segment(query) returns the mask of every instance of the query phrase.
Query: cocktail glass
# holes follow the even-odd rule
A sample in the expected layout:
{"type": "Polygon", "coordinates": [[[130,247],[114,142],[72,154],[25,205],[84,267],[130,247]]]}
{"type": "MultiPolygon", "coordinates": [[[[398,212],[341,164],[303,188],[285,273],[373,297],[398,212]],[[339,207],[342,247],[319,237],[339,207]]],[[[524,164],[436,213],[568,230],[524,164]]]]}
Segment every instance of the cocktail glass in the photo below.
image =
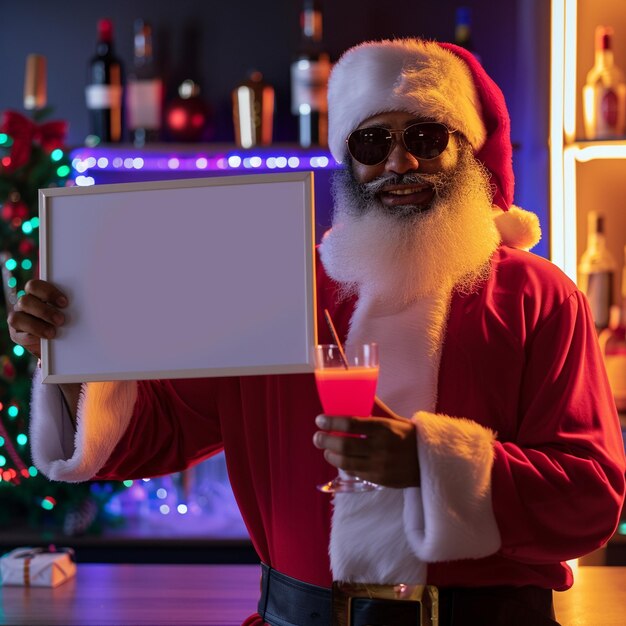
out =
{"type": "MultiPolygon", "coordinates": [[[[336,416],[370,416],[373,408],[379,369],[378,346],[374,343],[346,345],[345,351],[335,344],[320,344],[315,347],[314,355],[315,361],[315,377],[319,396],[325,414],[336,416]]],[[[331,481],[318,486],[319,490],[327,493],[348,492],[362,492],[382,489],[378,485],[340,471],[339,475],[331,481]]]]}

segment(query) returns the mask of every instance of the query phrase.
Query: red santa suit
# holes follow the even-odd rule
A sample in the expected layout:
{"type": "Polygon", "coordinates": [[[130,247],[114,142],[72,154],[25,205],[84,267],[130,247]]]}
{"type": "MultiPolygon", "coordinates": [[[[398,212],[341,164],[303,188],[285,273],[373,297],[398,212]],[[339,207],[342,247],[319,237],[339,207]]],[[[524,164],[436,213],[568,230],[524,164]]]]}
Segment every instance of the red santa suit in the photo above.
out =
{"type": "MultiPolygon", "coordinates": [[[[329,586],[334,576],[359,570],[384,582],[397,573],[413,572],[440,586],[529,585],[565,590],[572,584],[572,572],[564,562],[600,547],[614,532],[624,492],[623,441],[586,302],[574,285],[552,264],[529,253],[501,246],[493,256],[490,278],[470,295],[452,293],[437,368],[434,411],[419,410],[411,417],[417,429],[422,489],[386,490],[372,494],[341,494],[351,500],[343,510],[331,543],[335,572],[331,572],[328,549],[331,533],[331,500],[314,488],[335,473],[311,442],[315,417],[321,410],[312,375],[283,375],[85,384],[80,404],[77,431],[72,440],[63,417],[58,389],[35,381],[31,438],[36,465],[53,480],[79,481],[93,478],[132,479],[179,471],[224,448],[231,484],[260,560],[289,575],[316,585],[329,586]],[[354,515],[361,506],[378,513],[379,520],[354,515]],[[349,519],[363,525],[355,533],[349,519]]],[[[356,301],[337,299],[337,287],[317,262],[318,311],[328,308],[342,337],[346,337],[356,301]]],[[[331,342],[327,328],[318,326],[319,341],[331,342]]]]}
{"type": "MultiPolygon", "coordinates": [[[[83,386],[74,434],[57,387],[34,382],[31,439],[34,462],[53,480],[78,481],[96,478],[139,478],[179,471],[223,449],[233,490],[260,560],[283,573],[314,585],[328,587],[333,579],[374,583],[428,583],[444,587],[508,585],[566,589],[572,584],[572,573],[564,562],[602,546],[615,530],[624,493],[624,445],[587,303],[574,284],[549,261],[502,244],[491,254],[489,275],[469,292],[445,288],[405,305],[381,303],[361,292],[359,299],[341,297],[339,285],[330,278],[321,259],[317,263],[318,340],[332,343],[322,312],[328,308],[343,341],[375,340],[381,345],[380,397],[396,412],[414,422],[421,479],[420,488],[388,489],[366,494],[336,494],[334,501],[315,487],[337,474],[312,443],[316,415],[322,412],[312,374],[233,377],[209,379],[90,383],[83,386]]],[[[506,212],[495,218],[504,243],[516,243],[512,174],[508,115],[502,94],[467,51],[429,43],[396,41],[362,45],[335,64],[329,88],[331,149],[337,161],[345,157],[345,138],[361,121],[382,110],[410,111],[425,119],[435,119],[461,131],[487,169],[495,192],[494,203],[506,212]],[[361,80],[366,71],[377,80],[361,80]],[[422,72],[430,64],[437,72],[422,72]]]]}

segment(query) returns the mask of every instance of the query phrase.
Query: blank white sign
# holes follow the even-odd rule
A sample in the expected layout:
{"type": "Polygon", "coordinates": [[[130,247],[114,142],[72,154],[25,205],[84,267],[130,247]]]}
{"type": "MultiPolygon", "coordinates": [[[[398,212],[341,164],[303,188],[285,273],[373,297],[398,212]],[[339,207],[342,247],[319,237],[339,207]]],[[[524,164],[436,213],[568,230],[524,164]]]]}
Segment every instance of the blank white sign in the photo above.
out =
{"type": "Polygon", "coordinates": [[[78,187],[40,190],[40,235],[41,277],[57,285],[68,295],[67,322],[56,339],[42,343],[42,371],[45,382],[82,382],[100,380],[147,379],[299,372],[311,372],[310,351],[316,342],[314,279],[313,174],[306,172],[78,187]]]}

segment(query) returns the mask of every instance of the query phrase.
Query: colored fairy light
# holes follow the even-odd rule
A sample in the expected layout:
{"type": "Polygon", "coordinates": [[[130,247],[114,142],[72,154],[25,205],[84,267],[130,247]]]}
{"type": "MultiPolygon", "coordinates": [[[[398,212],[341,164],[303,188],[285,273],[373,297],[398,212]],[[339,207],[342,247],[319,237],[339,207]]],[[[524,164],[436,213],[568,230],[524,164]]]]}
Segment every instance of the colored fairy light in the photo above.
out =
{"type": "Polygon", "coordinates": [[[274,157],[269,157],[266,161],[266,167],[268,167],[268,169],[275,169],[276,167],[276,158],[274,157]]]}
{"type": "MultiPolygon", "coordinates": [[[[19,345],[15,345],[13,348],[13,351],[16,356],[19,357],[23,356],[25,354],[25,350],[23,346],[19,345]]],[[[9,410],[9,414],[11,414],[11,407],[10,406],[9,410]]]]}
{"type": "Polygon", "coordinates": [[[300,159],[297,157],[290,157],[288,160],[288,166],[292,168],[296,168],[299,167],[300,163],[300,159]]]}
{"type": "Polygon", "coordinates": [[[38,228],[40,224],[40,221],[38,217],[32,217],[30,221],[33,228],[34,229],[38,228]]]}
{"type": "Polygon", "coordinates": [[[84,172],[88,169],[87,165],[85,161],[81,159],[74,159],[72,162],[72,166],[75,170],[76,172],[81,174],[84,172]]]}
{"type": "Polygon", "coordinates": [[[15,288],[17,284],[17,280],[15,277],[11,277],[7,282],[8,286],[13,289],[14,288],[15,288]]]}
{"type": "Polygon", "coordinates": [[[19,290],[16,295],[18,300],[20,298],[24,295],[25,295],[25,291],[23,290],[19,290]]]}
{"type": "Polygon", "coordinates": [[[4,437],[0,436],[0,447],[2,447],[5,443],[5,441],[4,437]]]}
{"type": "Polygon", "coordinates": [[[626,535],[626,522],[621,522],[618,527],[618,533],[622,535],[626,535]]]}
{"type": "Polygon", "coordinates": [[[228,158],[228,166],[233,168],[237,168],[241,165],[242,161],[241,157],[237,155],[233,155],[228,158]]]}
{"type": "Polygon", "coordinates": [[[188,508],[186,504],[185,504],[182,503],[177,506],[177,510],[179,514],[185,514],[188,512],[188,508]]]}
{"type": "Polygon", "coordinates": [[[98,168],[102,169],[106,169],[108,167],[109,163],[109,159],[105,157],[102,157],[98,158],[97,163],[98,168]]]}
{"type": "Polygon", "coordinates": [[[161,499],[165,499],[167,497],[167,493],[166,489],[162,488],[159,488],[156,492],[156,494],[157,498],[161,499]]]}
{"type": "Polygon", "coordinates": [[[95,181],[93,177],[85,176],[78,176],[75,180],[77,186],[91,186],[95,184],[95,181]]]}
{"type": "MultiPolygon", "coordinates": [[[[27,271],[31,269],[32,269],[33,265],[32,261],[29,259],[25,259],[21,261],[21,268],[27,271]]],[[[32,223],[31,225],[31,231],[32,229],[32,223]]]]}
{"type": "Polygon", "coordinates": [[[8,167],[10,166],[11,162],[11,157],[9,156],[4,156],[1,161],[3,166],[8,167]]]}
{"type": "Polygon", "coordinates": [[[254,157],[250,158],[250,163],[253,168],[257,168],[261,166],[263,161],[262,160],[259,156],[252,156],[254,157]]]}
{"type": "Polygon", "coordinates": [[[64,164],[57,168],[57,175],[61,178],[69,176],[71,170],[69,166],[64,164]]]}
{"type": "Polygon", "coordinates": [[[8,415],[13,418],[17,417],[18,413],[19,415],[19,410],[17,406],[13,405],[11,405],[7,410],[8,415]]]}
{"type": "Polygon", "coordinates": [[[10,138],[9,137],[6,133],[0,133],[0,145],[4,145],[8,143],[10,138]]]}
{"type": "Polygon", "coordinates": [[[278,168],[285,168],[287,164],[287,159],[284,157],[281,156],[276,159],[276,164],[278,168]]]}
{"type": "Polygon", "coordinates": [[[124,480],[123,483],[124,486],[127,487],[127,488],[132,486],[133,484],[133,480],[124,480]]]}
{"type": "Polygon", "coordinates": [[[196,160],[196,167],[199,169],[206,169],[208,166],[208,161],[205,157],[201,157],[196,160]]]}
{"type": "Polygon", "coordinates": [[[165,515],[169,514],[170,510],[170,508],[168,505],[164,504],[159,507],[159,512],[160,510],[161,514],[165,515]]]}
{"type": "Polygon", "coordinates": [[[124,160],[120,157],[115,157],[112,163],[114,168],[119,168],[123,166],[124,160]]]}
{"type": "Polygon", "coordinates": [[[5,457],[2,455],[0,455],[0,467],[4,467],[6,465],[7,461],[6,457],[5,457]]]}
{"type": "Polygon", "coordinates": [[[45,509],[46,510],[52,510],[56,504],[56,499],[51,496],[47,496],[42,499],[41,503],[41,507],[45,509]]]}
{"type": "Polygon", "coordinates": [[[28,440],[28,438],[25,433],[21,433],[17,435],[16,440],[17,443],[22,446],[26,444],[28,440]]]}
{"type": "Polygon", "coordinates": [[[31,477],[34,477],[38,475],[38,471],[36,467],[32,466],[31,466],[28,468],[28,472],[31,477]]]}
{"type": "Polygon", "coordinates": [[[22,231],[26,234],[31,234],[33,230],[32,223],[29,221],[27,221],[22,224],[22,231]]]}
{"type": "Polygon", "coordinates": [[[51,152],[50,157],[52,161],[56,162],[60,161],[63,157],[63,154],[64,156],[63,150],[57,148],[51,152]]]}
{"type": "Polygon", "coordinates": [[[134,159],[130,157],[128,157],[124,159],[124,167],[127,169],[133,169],[134,167],[134,159]]]}
{"type": "Polygon", "coordinates": [[[175,158],[170,158],[167,163],[169,169],[178,169],[180,166],[180,161],[179,159],[174,157],[175,158]]]}
{"type": "Polygon", "coordinates": [[[5,262],[5,266],[7,270],[12,271],[17,268],[17,261],[14,259],[9,259],[5,262]]]}

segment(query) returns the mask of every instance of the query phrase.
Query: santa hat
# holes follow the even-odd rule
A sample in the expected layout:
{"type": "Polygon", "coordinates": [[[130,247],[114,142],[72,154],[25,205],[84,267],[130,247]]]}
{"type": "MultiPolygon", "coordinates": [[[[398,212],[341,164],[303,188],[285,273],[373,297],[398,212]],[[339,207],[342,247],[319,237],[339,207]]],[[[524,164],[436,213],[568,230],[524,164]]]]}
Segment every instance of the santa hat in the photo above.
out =
{"type": "Polygon", "coordinates": [[[345,138],[367,118],[387,111],[405,111],[427,119],[438,121],[462,133],[471,145],[478,160],[482,162],[490,173],[494,194],[493,203],[506,212],[513,203],[514,180],[509,116],[502,92],[470,52],[452,44],[414,39],[395,39],[363,43],[346,51],[335,65],[330,78],[328,94],[329,110],[329,147],[335,159],[341,163],[347,156],[345,138]]]}

